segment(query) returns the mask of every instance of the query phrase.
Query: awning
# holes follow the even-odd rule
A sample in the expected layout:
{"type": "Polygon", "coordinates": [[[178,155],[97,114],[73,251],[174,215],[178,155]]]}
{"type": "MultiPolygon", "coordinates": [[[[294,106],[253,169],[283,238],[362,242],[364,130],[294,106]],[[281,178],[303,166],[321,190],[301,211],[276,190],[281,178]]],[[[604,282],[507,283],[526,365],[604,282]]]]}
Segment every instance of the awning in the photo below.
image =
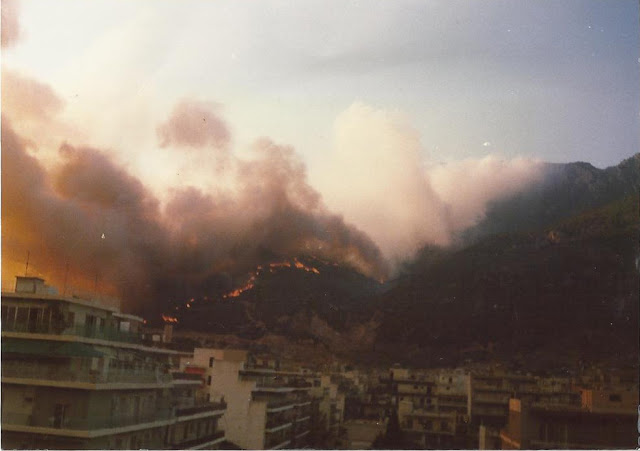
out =
{"type": "Polygon", "coordinates": [[[54,342],[35,340],[2,339],[2,354],[11,354],[32,355],[58,357],[102,357],[104,354],[93,347],[84,343],[70,342],[54,342]]]}

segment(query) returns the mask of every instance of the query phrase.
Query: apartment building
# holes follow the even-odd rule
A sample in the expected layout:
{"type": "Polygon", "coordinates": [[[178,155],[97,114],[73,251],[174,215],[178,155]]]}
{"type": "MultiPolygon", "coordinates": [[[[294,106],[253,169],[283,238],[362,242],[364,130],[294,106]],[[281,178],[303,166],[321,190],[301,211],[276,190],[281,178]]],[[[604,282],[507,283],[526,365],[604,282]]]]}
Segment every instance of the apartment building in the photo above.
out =
{"type": "MultiPolygon", "coordinates": [[[[174,399],[178,382],[173,380],[171,368],[176,367],[182,353],[169,349],[152,346],[142,341],[140,331],[144,319],[131,315],[120,313],[117,308],[104,306],[90,300],[58,295],[43,279],[32,277],[18,277],[15,292],[3,292],[1,312],[2,332],[2,448],[112,449],[163,448],[171,446],[167,441],[167,429],[177,422],[181,406],[174,399]]],[[[196,419],[182,414],[181,423],[196,419]]]]}
{"type": "Polygon", "coordinates": [[[326,428],[330,434],[336,437],[340,435],[340,428],[344,422],[345,394],[340,391],[337,383],[332,383],[330,375],[319,375],[314,377],[313,386],[310,393],[317,400],[318,420],[321,424],[321,428],[326,428]]]}
{"type": "Polygon", "coordinates": [[[173,449],[217,449],[225,439],[225,432],[221,427],[220,421],[226,410],[226,402],[222,399],[212,399],[204,393],[203,388],[205,383],[204,374],[205,368],[192,368],[184,372],[172,371],[172,385],[174,406],[175,422],[168,427],[167,436],[167,447],[173,449]]]}
{"type": "Polygon", "coordinates": [[[502,449],[614,449],[618,448],[625,449],[637,447],[637,391],[618,389],[614,390],[583,390],[581,394],[581,405],[517,399],[515,398],[509,400],[509,416],[507,424],[500,434],[502,449]]]}
{"type": "Polygon", "coordinates": [[[226,432],[227,439],[243,448],[255,449],[302,448],[306,446],[309,433],[312,408],[311,384],[305,380],[305,373],[291,369],[284,369],[274,360],[257,360],[246,351],[239,350],[196,348],[191,361],[186,364],[204,367],[205,384],[204,391],[213,399],[224,398],[227,408],[224,416],[221,421],[226,432]]]}
{"type": "Polygon", "coordinates": [[[399,422],[407,438],[415,444],[422,447],[443,449],[448,448],[467,448],[469,415],[468,374],[461,370],[445,370],[433,371],[392,368],[389,376],[397,405],[399,422]]]}

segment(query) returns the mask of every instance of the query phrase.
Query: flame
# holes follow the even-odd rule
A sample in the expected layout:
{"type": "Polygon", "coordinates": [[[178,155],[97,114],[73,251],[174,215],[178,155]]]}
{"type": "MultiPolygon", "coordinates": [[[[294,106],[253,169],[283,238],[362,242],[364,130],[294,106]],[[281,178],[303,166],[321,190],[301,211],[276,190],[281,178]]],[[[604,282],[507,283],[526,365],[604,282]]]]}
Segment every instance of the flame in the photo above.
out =
{"type": "Polygon", "coordinates": [[[170,316],[163,314],[162,313],[162,318],[165,323],[178,323],[178,319],[175,317],[170,316]]]}
{"type": "Polygon", "coordinates": [[[236,289],[231,292],[224,295],[223,294],[223,299],[230,298],[238,297],[239,296],[244,292],[249,290],[253,288],[255,285],[254,283],[258,274],[258,272],[254,273],[253,273],[247,283],[243,286],[236,289]]]}
{"type": "Polygon", "coordinates": [[[296,268],[301,269],[302,269],[308,272],[312,272],[316,274],[320,274],[320,272],[317,268],[313,267],[307,266],[302,263],[296,258],[294,258],[294,263],[296,268]]]}
{"type": "MultiPolygon", "coordinates": [[[[320,274],[320,272],[317,268],[305,265],[296,258],[293,259],[293,264],[287,260],[279,262],[273,262],[268,264],[269,273],[274,273],[281,268],[290,268],[294,267],[311,273],[320,274]]],[[[223,299],[239,297],[243,293],[254,288],[256,279],[265,268],[263,265],[259,265],[253,273],[251,273],[250,278],[244,286],[237,288],[230,292],[223,295],[223,299]]],[[[190,307],[188,303],[187,305],[188,309],[190,307]]]]}

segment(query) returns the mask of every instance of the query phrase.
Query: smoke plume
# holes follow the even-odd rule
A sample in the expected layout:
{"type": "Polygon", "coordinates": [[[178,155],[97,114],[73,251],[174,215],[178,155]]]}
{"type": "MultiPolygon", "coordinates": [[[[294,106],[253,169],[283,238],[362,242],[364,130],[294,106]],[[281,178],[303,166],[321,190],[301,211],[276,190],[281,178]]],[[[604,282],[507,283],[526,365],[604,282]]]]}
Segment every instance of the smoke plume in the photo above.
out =
{"type": "Polygon", "coordinates": [[[240,159],[231,152],[231,134],[216,105],[187,100],[181,101],[156,130],[160,145],[177,154],[183,147],[195,150],[202,173],[225,180],[216,189],[186,184],[171,188],[163,200],[116,159],[112,152],[69,141],[49,140],[57,143],[55,164],[45,166],[34,154],[43,140],[38,131],[55,130],[62,137],[69,126],[56,121],[64,105],[48,86],[7,71],[12,92],[3,94],[2,153],[3,285],[21,270],[26,252],[31,252],[31,270],[59,286],[68,281],[69,286],[115,295],[125,300],[131,309],[148,311],[170,299],[213,296],[232,289],[235,277],[275,258],[309,254],[346,264],[379,279],[389,275],[389,265],[410,257],[424,244],[449,244],[455,232],[472,225],[484,214],[487,202],[525,186],[536,178],[535,164],[526,160],[500,161],[494,157],[429,167],[422,158],[420,138],[402,115],[355,104],[336,120],[336,140],[328,180],[319,192],[308,182],[306,166],[293,148],[264,137],[255,142],[248,157],[240,159]],[[227,164],[219,167],[221,154],[227,164]],[[15,97],[22,92],[24,103],[15,97]]]}
{"type": "Polygon", "coordinates": [[[230,132],[226,123],[212,111],[215,105],[199,102],[185,100],[176,105],[169,119],[157,128],[161,147],[166,147],[171,145],[189,148],[199,148],[208,146],[220,150],[227,150],[230,140],[230,132]]]}
{"type": "Polygon", "coordinates": [[[354,224],[369,235],[380,247],[385,256],[395,264],[405,260],[426,244],[450,245],[457,232],[470,227],[482,219],[490,202],[526,188],[541,176],[539,163],[526,159],[502,160],[492,154],[480,159],[469,159],[448,164],[434,165],[422,157],[420,137],[402,114],[373,108],[357,102],[340,115],[335,122],[336,142],[325,172],[331,176],[319,178],[320,188],[330,208],[343,214],[347,221],[354,224]]]}
{"type": "MultiPolygon", "coordinates": [[[[386,276],[386,264],[373,241],[324,207],[320,194],[307,183],[305,167],[292,148],[278,145],[266,138],[256,141],[250,160],[234,159],[230,170],[235,185],[227,191],[212,193],[193,186],[173,189],[165,206],[133,175],[120,165],[104,150],[66,143],[60,146],[58,165],[48,170],[29,153],[25,140],[16,133],[9,118],[4,117],[2,123],[3,145],[2,162],[3,280],[14,275],[19,259],[29,251],[32,255],[32,269],[58,285],[68,276],[64,268],[68,263],[71,283],[86,290],[94,289],[121,297],[138,310],[175,297],[212,296],[231,287],[232,278],[272,258],[310,254],[352,265],[363,272],[378,277],[386,276]]],[[[208,138],[201,143],[205,146],[216,144],[208,138]]],[[[36,112],[46,116],[46,108],[36,112]]],[[[200,117],[192,116],[190,120],[201,121],[200,117]]]]}
{"type": "Polygon", "coordinates": [[[2,48],[6,48],[14,44],[20,38],[20,28],[18,19],[19,9],[19,5],[16,0],[3,0],[1,3],[1,44],[2,48]]]}

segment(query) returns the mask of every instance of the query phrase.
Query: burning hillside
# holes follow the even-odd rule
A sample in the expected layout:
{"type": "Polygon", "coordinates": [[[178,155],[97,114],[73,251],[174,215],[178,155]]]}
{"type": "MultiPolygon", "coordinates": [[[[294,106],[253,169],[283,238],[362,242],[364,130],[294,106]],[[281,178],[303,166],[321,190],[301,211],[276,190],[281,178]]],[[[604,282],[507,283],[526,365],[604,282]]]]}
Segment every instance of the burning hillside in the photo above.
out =
{"type": "Polygon", "coordinates": [[[179,320],[181,327],[224,333],[241,333],[253,327],[263,330],[276,331],[293,327],[291,321],[299,323],[301,312],[319,312],[321,317],[336,316],[337,323],[344,322],[348,316],[346,312],[353,309],[355,305],[364,305],[368,296],[380,291],[382,287],[377,281],[366,277],[349,267],[312,256],[301,256],[289,258],[277,258],[259,265],[232,284],[231,288],[211,292],[206,296],[191,298],[186,301],[173,301],[165,309],[171,312],[171,316],[179,320]]]}

